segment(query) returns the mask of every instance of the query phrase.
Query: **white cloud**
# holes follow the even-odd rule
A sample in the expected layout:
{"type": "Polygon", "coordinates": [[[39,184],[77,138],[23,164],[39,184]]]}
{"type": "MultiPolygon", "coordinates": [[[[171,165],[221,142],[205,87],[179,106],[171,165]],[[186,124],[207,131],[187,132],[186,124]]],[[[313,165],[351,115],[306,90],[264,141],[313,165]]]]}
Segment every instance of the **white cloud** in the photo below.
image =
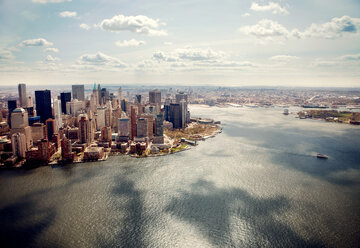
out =
{"type": "Polygon", "coordinates": [[[173,44],[172,42],[164,42],[164,46],[165,45],[169,46],[173,44]]]}
{"type": "Polygon", "coordinates": [[[77,17],[77,12],[71,11],[62,11],[64,12],[60,12],[59,15],[60,17],[67,18],[73,18],[77,17]]]}
{"type": "Polygon", "coordinates": [[[261,39],[263,39],[267,40],[272,39],[275,37],[285,37],[285,38],[289,35],[289,31],[282,25],[275,21],[270,20],[266,19],[264,19],[253,25],[244,26],[240,28],[239,27],[239,31],[247,35],[251,35],[261,39]]]}
{"type": "Polygon", "coordinates": [[[266,5],[260,5],[257,3],[253,2],[250,8],[250,9],[254,11],[258,11],[262,12],[271,11],[272,14],[280,14],[284,15],[289,14],[288,10],[285,8],[280,6],[279,3],[270,2],[266,5]]]}
{"type": "Polygon", "coordinates": [[[90,26],[84,23],[82,23],[81,25],[80,23],[80,28],[84,29],[85,30],[89,30],[90,28],[90,26]]]}
{"type": "Polygon", "coordinates": [[[321,24],[313,24],[302,33],[303,37],[308,37],[321,38],[332,39],[340,37],[346,34],[359,34],[360,28],[360,18],[352,18],[348,16],[344,16],[340,17],[336,17],[332,19],[328,22],[321,24]]]}
{"type": "Polygon", "coordinates": [[[345,55],[340,57],[341,60],[354,61],[360,61],[360,53],[358,54],[351,54],[345,55]]]}
{"type": "Polygon", "coordinates": [[[85,54],[79,57],[78,61],[78,64],[83,65],[103,66],[115,67],[119,68],[123,68],[127,66],[127,65],[118,59],[114,57],[112,57],[100,52],[95,53],[97,54],[85,54]]]}
{"type": "Polygon", "coordinates": [[[37,39],[25,40],[20,43],[19,45],[22,46],[30,47],[33,46],[50,46],[54,44],[50,42],[43,38],[39,38],[37,39]]]}
{"type": "Polygon", "coordinates": [[[339,18],[337,16],[330,21],[322,24],[312,24],[306,29],[302,33],[299,29],[288,30],[287,28],[275,21],[264,19],[258,22],[257,24],[240,27],[238,30],[243,33],[247,35],[251,35],[261,40],[275,40],[293,38],[299,39],[310,38],[335,39],[347,35],[351,34],[355,35],[360,33],[360,18],[352,18],[348,16],[344,16],[339,18]]]}
{"type": "Polygon", "coordinates": [[[243,15],[242,13],[242,17],[248,17],[252,14],[248,13],[244,13],[243,15]]]}
{"type": "Polygon", "coordinates": [[[59,49],[57,48],[46,48],[45,47],[44,52],[51,52],[58,53],[59,51],[59,49]]]}
{"type": "Polygon", "coordinates": [[[66,2],[70,2],[73,0],[32,0],[32,2],[36,3],[40,3],[44,4],[49,3],[59,3],[66,2]]]}
{"type": "Polygon", "coordinates": [[[45,60],[48,62],[53,62],[61,60],[60,59],[56,57],[54,57],[50,55],[48,55],[45,60]]]}
{"type": "Polygon", "coordinates": [[[103,30],[112,31],[114,32],[127,30],[136,33],[142,34],[146,34],[150,36],[167,36],[167,31],[159,29],[160,24],[158,19],[156,20],[143,15],[131,16],[118,15],[113,17],[110,19],[106,19],[102,21],[99,25],[103,30]]]}
{"type": "Polygon", "coordinates": [[[12,53],[11,51],[0,49],[0,61],[6,61],[14,59],[15,57],[12,53]]]}
{"type": "Polygon", "coordinates": [[[269,59],[273,61],[284,62],[288,62],[292,60],[296,60],[300,58],[296,56],[284,55],[275,55],[277,56],[273,56],[269,58],[269,59]]]}
{"type": "MultiPolygon", "coordinates": [[[[161,68],[165,70],[171,68],[174,70],[207,70],[209,67],[212,70],[239,70],[256,66],[253,63],[248,61],[236,61],[226,60],[227,55],[221,51],[215,51],[210,48],[205,49],[199,48],[186,47],[181,49],[176,49],[168,53],[161,51],[154,52],[152,57],[155,62],[156,60],[161,67],[156,66],[157,70],[161,68]]],[[[137,65],[138,67],[148,69],[151,65],[154,69],[154,64],[148,62],[137,65]]]]}
{"type": "Polygon", "coordinates": [[[143,45],[147,44],[145,43],[147,42],[140,40],[140,41],[133,39],[130,40],[118,41],[114,44],[116,44],[116,46],[123,47],[135,47],[143,45]]]}

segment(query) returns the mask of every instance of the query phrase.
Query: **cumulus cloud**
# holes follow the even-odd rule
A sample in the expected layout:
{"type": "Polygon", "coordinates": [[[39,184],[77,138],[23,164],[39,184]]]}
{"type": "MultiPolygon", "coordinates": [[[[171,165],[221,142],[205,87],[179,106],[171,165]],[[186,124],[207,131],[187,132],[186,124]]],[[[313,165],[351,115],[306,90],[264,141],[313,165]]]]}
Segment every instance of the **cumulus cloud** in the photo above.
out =
{"type": "Polygon", "coordinates": [[[90,28],[90,26],[84,23],[82,23],[81,25],[80,23],[80,28],[84,29],[85,30],[89,30],[90,28]]]}
{"type": "Polygon", "coordinates": [[[77,12],[71,11],[62,11],[64,12],[60,12],[59,15],[60,17],[67,18],[73,18],[77,17],[77,12]]]}
{"type": "Polygon", "coordinates": [[[79,57],[78,61],[78,64],[83,65],[103,66],[107,66],[112,67],[122,68],[126,67],[126,64],[114,57],[112,57],[100,52],[95,53],[97,54],[85,54],[79,57]]]}
{"type": "Polygon", "coordinates": [[[169,54],[163,53],[165,52],[158,51],[153,54],[153,58],[160,61],[166,61],[171,62],[184,60],[191,61],[215,61],[224,57],[225,55],[226,54],[220,51],[215,51],[209,48],[205,49],[201,49],[188,47],[187,48],[181,49],[177,49],[172,52],[169,54]]]}
{"type": "Polygon", "coordinates": [[[12,53],[11,51],[0,49],[0,61],[5,61],[14,59],[15,57],[12,53]]]}
{"type": "Polygon", "coordinates": [[[24,47],[41,46],[50,46],[54,44],[50,42],[43,38],[39,38],[37,39],[25,40],[20,43],[19,45],[23,47],[26,46],[24,47]]]}
{"type": "Polygon", "coordinates": [[[266,19],[264,19],[253,25],[244,26],[240,28],[239,27],[239,31],[247,35],[251,35],[261,39],[262,38],[267,40],[276,37],[288,37],[289,35],[289,31],[282,25],[275,21],[270,20],[266,19]]]}
{"type": "Polygon", "coordinates": [[[156,20],[143,15],[131,16],[118,15],[113,17],[110,19],[106,19],[102,21],[99,25],[103,30],[112,31],[114,32],[127,30],[135,33],[144,34],[151,36],[167,36],[167,31],[160,29],[160,24],[158,19],[156,20]]]}
{"type": "MultiPolygon", "coordinates": [[[[165,53],[167,52],[159,51],[153,53],[152,59],[160,64],[164,67],[168,66],[168,68],[178,69],[185,70],[204,70],[207,68],[211,68],[215,70],[238,70],[240,69],[254,67],[255,65],[248,61],[233,61],[225,59],[228,57],[224,52],[212,50],[211,48],[203,49],[204,48],[199,48],[185,47],[187,48],[176,49],[171,52],[165,53]]],[[[151,63],[146,63],[147,66],[151,63]]]]}
{"type": "Polygon", "coordinates": [[[59,51],[59,49],[57,48],[46,48],[45,47],[44,52],[51,52],[58,53],[59,51]]]}
{"type": "Polygon", "coordinates": [[[300,58],[296,56],[286,55],[275,55],[277,56],[273,56],[269,58],[270,60],[280,62],[288,62],[292,60],[296,60],[300,58]]]}
{"type": "Polygon", "coordinates": [[[360,61],[360,53],[358,54],[351,54],[345,55],[340,57],[341,60],[352,61],[360,61]]]}
{"type": "Polygon", "coordinates": [[[360,26],[360,18],[352,18],[348,16],[344,16],[340,17],[336,17],[332,19],[328,22],[321,24],[311,24],[311,26],[304,31],[302,35],[305,37],[324,38],[328,39],[332,39],[340,37],[346,34],[359,34],[360,26]]]}
{"type": "Polygon", "coordinates": [[[115,42],[116,46],[123,47],[135,47],[143,45],[147,44],[145,43],[147,42],[140,40],[140,41],[133,39],[129,40],[117,41],[116,44],[115,42]]]}
{"type": "Polygon", "coordinates": [[[56,57],[54,57],[50,55],[48,55],[45,60],[48,62],[53,62],[61,60],[60,59],[56,57]]]}
{"type": "Polygon", "coordinates": [[[252,14],[248,13],[244,13],[243,15],[242,13],[242,17],[248,17],[252,14]]]}
{"type": "Polygon", "coordinates": [[[360,34],[360,18],[352,18],[348,16],[344,16],[337,18],[339,17],[332,18],[330,22],[319,24],[311,24],[308,28],[303,31],[297,29],[289,30],[287,28],[275,21],[264,19],[260,21],[254,25],[249,25],[241,27],[237,30],[247,35],[251,35],[261,40],[270,40],[294,38],[299,39],[312,38],[335,39],[346,35],[353,34],[360,34]]]}
{"type": "Polygon", "coordinates": [[[270,2],[266,5],[260,5],[257,3],[253,2],[250,8],[250,9],[254,11],[258,11],[262,12],[271,11],[272,14],[280,14],[284,15],[289,14],[288,10],[284,7],[281,7],[279,3],[270,2]]]}
{"type": "Polygon", "coordinates": [[[164,42],[164,45],[168,45],[169,46],[173,44],[172,42],[164,42]]]}
{"type": "Polygon", "coordinates": [[[44,4],[49,3],[57,3],[66,2],[70,2],[73,0],[32,0],[32,2],[36,3],[40,3],[44,4]]]}

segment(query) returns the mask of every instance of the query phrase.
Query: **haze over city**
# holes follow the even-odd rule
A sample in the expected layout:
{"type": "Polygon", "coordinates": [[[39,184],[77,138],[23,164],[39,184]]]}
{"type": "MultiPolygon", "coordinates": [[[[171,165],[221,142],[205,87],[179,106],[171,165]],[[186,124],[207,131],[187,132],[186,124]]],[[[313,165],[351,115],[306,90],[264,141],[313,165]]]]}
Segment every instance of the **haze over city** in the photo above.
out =
{"type": "Polygon", "coordinates": [[[271,86],[359,87],[360,79],[360,2],[352,0],[342,1],[236,1],[232,0],[222,1],[116,1],[26,0],[13,1],[5,0],[0,2],[0,38],[0,85],[14,85],[22,81],[29,85],[72,84],[76,83],[87,84],[98,82],[109,84],[182,85],[271,86]]]}

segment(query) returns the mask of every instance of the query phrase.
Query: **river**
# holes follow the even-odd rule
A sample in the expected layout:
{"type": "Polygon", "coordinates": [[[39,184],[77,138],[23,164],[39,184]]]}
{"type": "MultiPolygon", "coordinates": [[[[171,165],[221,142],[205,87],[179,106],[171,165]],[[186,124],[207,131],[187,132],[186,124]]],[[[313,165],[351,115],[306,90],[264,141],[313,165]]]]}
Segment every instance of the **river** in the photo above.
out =
{"type": "MultiPolygon", "coordinates": [[[[0,170],[0,243],[2,247],[325,247],[357,247],[360,243],[360,127],[315,120],[297,120],[294,114],[284,116],[281,108],[232,108],[207,107],[191,105],[191,115],[212,118],[222,122],[223,132],[215,137],[202,142],[190,150],[167,156],[141,159],[124,156],[113,156],[104,162],[85,163],[60,167],[43,167],[30,170],[0,170]],[[330,158],[326,160],[316,158],[317,153],[327,154],[330,158]]],[[[289,112],[297,112],[291,107],[289,112]]]]}

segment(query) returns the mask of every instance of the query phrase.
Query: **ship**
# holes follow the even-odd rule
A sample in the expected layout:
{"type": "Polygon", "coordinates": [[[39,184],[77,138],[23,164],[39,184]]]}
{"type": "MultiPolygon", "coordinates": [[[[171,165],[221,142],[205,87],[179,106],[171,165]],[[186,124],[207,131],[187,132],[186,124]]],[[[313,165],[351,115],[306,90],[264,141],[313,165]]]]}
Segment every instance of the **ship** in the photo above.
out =
{"type": "Polygon", "coordinates": [[[328,159],[328,156],[324,154],[317,153],[316,157],[322,159],[328,159]]]}

